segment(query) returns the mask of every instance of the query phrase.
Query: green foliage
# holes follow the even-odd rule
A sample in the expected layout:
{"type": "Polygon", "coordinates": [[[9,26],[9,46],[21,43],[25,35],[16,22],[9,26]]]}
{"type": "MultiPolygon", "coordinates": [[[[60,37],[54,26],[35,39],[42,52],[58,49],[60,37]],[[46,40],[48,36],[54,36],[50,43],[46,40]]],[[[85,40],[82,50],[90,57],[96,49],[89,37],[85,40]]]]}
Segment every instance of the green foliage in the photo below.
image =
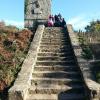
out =
{"type": "Polygon", "coordinates": [[[7,39],[6,38],[3,42],[3,45],[6,47],[10,47],[12,44],[12,42],[7,39]]]}
{"type": "Polygon", "coordinates": [[[17,27],[13,26],[5,26],[5,28],[0,29],[0,91],[2,91],[9,88],[12,84],[16,78],[18,74],[18,73],[21,69],[22,64],[27,54],[28,49],[29,49],[31,36],[32,35],[31,31],[27,30],[23,30],[19,31],[19,29],[17,27]]]}
{"type": "Polygon", "coordinates": [[[4,61],[5,59],[0,53],[0,61],[4,61]]]}
{"type": "Polygon", "coordinates": [[[7,46],[4,48],[10,52],[15,52],[16,50],[16,45],[12,44],[14,45],[12,45],[8,47],[7,46]]]}
{"type": "MultiPolygon", "coordinates": [[[[4,94],[6,93],[2,93],[9,89],[9,87],[13,85],[13,83],[15,80],[18,74],[18,73],[21,69],[22,64],[27,54],[28,49],[30,45],[30,41],[29,43],[32,34],[31,31],[27,30],[23,29],[25,30],[20,30],[15,26],[10,25],[8,26],[2,24],[2,27],[0,27],[0,100],[5,97],[5,98],[8,96],[4,94]]],[[[1,100],[5,100],[7,99],[3,99],[1,100]]]]}
{"type": "Polygon", "coordinates": [[[17,48],[16,45],[17,44],[15,44],[11,41],[7,39],[6,38],[3,42],[3,44],[6,50],[11,52],[15,52],[17,48]]]}
{"type": "Polygon", "coordinates": [[[20,29],[13,25],[9,25],[7,26],[6,27],[6,28],[11,30],[15,32],[18,32],[19,30],[20,29]]]}
{"type": "Polygon", "coordinates": [[[3,33],[1,33],[3,38],[6,38],[7,37],[7,33],[1,32],[3,33]]]}
{"type": "Polygon", "coordinates": [[[85,38],[83,38],[83,37],[79,35],[78,39],[80,44],[83,45],[85,44],[85,38]]]}
{"type": "Polygon", "coordinates": [[[98,20],[96,21],[94,21],[90,22],[90,25],[87,25],[85,28],[86,32],[91,32],[89,33],[93,32],[92,33],[100,32],[100,21],[98,20]]]}
{"type": "Polygon", "coordinates": [[[26,56],[26,54],[22,51],[18,51],[18,53],[17,51],[14,57],[14,58],[17,62],[18,63],[22,63],[26,56]]]}
{"type": "Polygon", "coordinates": [[[93,54],[92,51],[87,44],[85,38],[83,36],[79,35],[78,39],[81,47],[82,47],[82,53],[81,54],[83,58],[88,59],[92,59],[93,58],[93,54]]]}
{"type": "MultiPolygon", "coordinates": [[[[96,20],[98,21],[91,21],[89,26],[88,24],[85,28],[86,32],[79,31],[78,33],[79,39],[80,44],[82,48],[82,53],[81,53],[84,58],[90,60],[88,59],[92,59],[94,55],[95,58],[93,59],[98,59],[99,54],[100,50],[97,48],[99,48],[100,40],[100,20],[96,20]]],[[[99,82],[100,84],[100,62],[96,62],[91,64],[93,66],[92,69],[93,74],[95,77],[98,83],[99,82]]]]}
{"type": "Polygon", "coordinates": [[[96,78],[99,83],[100,83],[100,72],[96,74],[96,78]]]}
{"type": "Polygon", "coordinates": [[[83,58],[88,59],[92,59],[93,58],[92,54],[93,55],[91,50],[88,46],[84,46],[82,49],[82,53],[81,53],[83,57],[83,58]]]}
{"type": "Polygon", "coordinates": [[[4,27],[0,28],[0,34],[4,34],[5,33],[6,34],[15,33],[19,32],[19,28],[17,28],[17,27],[13,25],[9,25],[7,26],[5,25],[4,27]]]}

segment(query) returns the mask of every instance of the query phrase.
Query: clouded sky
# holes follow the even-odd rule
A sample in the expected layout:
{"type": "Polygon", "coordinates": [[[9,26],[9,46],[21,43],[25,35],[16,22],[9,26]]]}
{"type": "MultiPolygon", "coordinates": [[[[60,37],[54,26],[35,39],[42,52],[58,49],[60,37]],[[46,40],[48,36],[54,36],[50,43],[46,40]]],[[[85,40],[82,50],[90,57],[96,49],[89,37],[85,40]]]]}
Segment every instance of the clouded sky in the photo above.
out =
{"type": "MultiPolygon", "coordinates": [[[[74,29],[83,29],[88,23],[89,25],[89,22],[93,20],[100,19],[100,0],[52,0],[52,13],[55,14],[61,13],[64,18],[65,18],[67,23],[73,25],[74,29]]],[[[0,20],[4,20],[5,21],[9,24],[13,24],[19,26],[23,26],[24,20],[24,0],[0,0],[0,20]]]]}

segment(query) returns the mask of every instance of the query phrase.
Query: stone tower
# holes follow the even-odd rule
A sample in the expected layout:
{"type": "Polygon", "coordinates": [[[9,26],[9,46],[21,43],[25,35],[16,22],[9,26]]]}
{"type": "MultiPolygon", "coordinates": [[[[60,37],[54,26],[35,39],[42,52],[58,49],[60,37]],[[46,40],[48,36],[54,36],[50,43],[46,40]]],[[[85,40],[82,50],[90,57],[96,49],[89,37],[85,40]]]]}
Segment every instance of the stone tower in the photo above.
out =
{"type": "Polygon", "coordinates": [[[48,17],[51,13],[51,0],[26,0],[25,3],[25,19],[24,17],[25,23],[25,27],[30,28],[32,28],[38,24],[42,24],[41,23],[45,24],[48,18],[48,17]]]}

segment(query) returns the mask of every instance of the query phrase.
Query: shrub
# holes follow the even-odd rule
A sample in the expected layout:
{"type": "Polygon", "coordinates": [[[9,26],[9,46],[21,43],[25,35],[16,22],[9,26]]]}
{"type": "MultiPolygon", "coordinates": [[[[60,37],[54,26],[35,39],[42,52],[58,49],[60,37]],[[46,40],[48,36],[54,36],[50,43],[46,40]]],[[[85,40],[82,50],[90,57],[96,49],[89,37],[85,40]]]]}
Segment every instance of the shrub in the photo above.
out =
{"type": "Polygon", "coordinates": [[[96,75],[97,82],[99,82],[100,84],[100,72],[97,72],[96,75]]]}
{"type": "Polygon", "coordinates": [[[26,56],[26,50],[27,52],[29,47],[31,36],[32,36],[32,32],[28,30],[24,30],[26,29],[20,31],[15,27],[11,26],[7,26],[4,28],[0,29],[0,91],[4,90],[9,87],[10,87],[12,83],[15,79],[17,76],[17,75],[21,68],[21,66],[26,56]]]}
{"type": "Polygon", "coordinates": [[[83,48],[82,46],[82,53],[81,53],[83,57],[83,58],[88,59],[92,59],[93,57],[92,51],[91,50],[88,46],[84,46],[83,48]]]}

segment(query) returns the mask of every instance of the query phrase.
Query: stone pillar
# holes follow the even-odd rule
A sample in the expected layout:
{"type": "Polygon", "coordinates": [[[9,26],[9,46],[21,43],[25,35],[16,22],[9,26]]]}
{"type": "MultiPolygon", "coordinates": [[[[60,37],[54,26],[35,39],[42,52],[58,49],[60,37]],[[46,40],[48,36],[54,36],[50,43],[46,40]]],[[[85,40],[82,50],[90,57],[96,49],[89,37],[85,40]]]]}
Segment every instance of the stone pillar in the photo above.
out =
{"type": "Polygon", "coordinates": [[[45,24],[47,21],[48,17],[51,13],[51,0],[27,0],[27,3],[25,8],[26,8],[25,16],[24,20],[25,18],[25,27],[30,28],[32,28],[38,24],[42,24],[41,23],[45,24]]]}

